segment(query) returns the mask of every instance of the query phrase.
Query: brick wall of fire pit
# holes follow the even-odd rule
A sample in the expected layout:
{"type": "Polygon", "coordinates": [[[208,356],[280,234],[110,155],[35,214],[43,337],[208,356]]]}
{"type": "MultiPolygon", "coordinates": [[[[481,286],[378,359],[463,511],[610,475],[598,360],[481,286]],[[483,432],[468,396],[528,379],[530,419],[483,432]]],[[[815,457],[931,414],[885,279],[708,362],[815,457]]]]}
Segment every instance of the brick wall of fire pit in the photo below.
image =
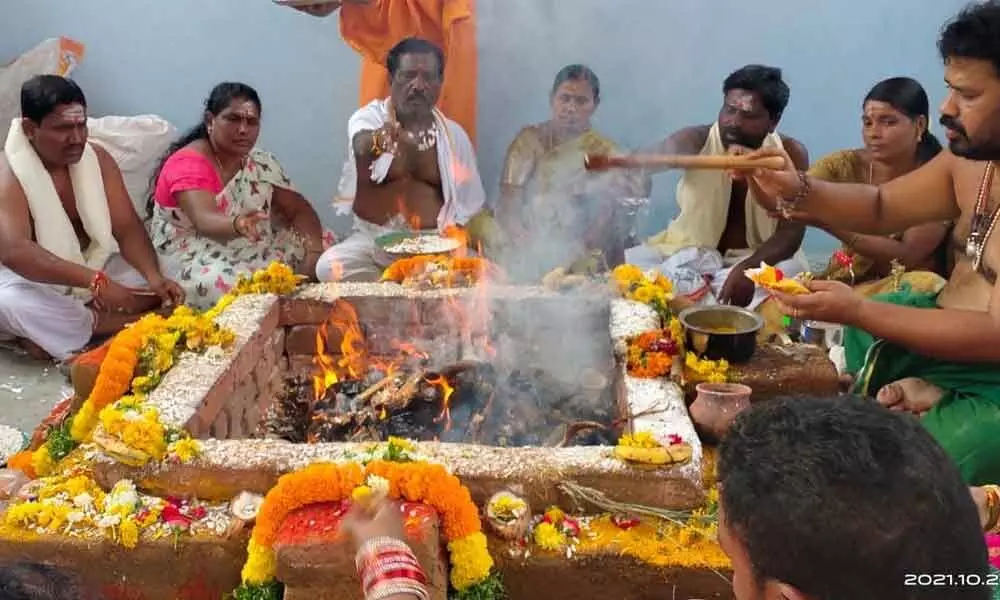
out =
{"type": "MultiPolygon", "coordinates": [[[[465,444],[421,443],[423,451],[447,464],[468,485],[479,503],[503,488],[518,486],[537,509],[566,499],[556,485],[563,480],[598,489],[614,499],[681,509],[694,507],[703,502],[700,443],[687,414],[681,390],[671,383],[628,378],[614,362],[614,341],[647,329],[655,317],[634,306],[624,306],[640,318],[619,318],[615,328],[612,313],[621,314],[625,301],[556,295],[537,288],[491,289],[486,318],[455,310],[456,304],[469,299],[474,290],[411,291],[393,284],[311,285],[293,297],[249,296],[239,298],[219,318],[220,324],[236,332],[235,348],[225,355],[185,355],[150,397],[168,423],[184,427],[200,438],[213,440],[194,465],[157,465],[140,474],[111,462],[104,466],[102,479],[111,482],[121,477],[137,477],[156,489],[202,497],[222,497],[245,490],[265,492],[282,473],[317,460],[338,460],[357,446],[345,443],[294,444],[281,440],[250,440],[264,437],[265,415],[280,397],[289,374],[313,374],[317,367],[317,330],[329,321],[338,300],[346,300],[354,308],[373,356],[398,350],[400,342],[428,348],[441,363],[498,351],[484,343],[490,332],[510,330],[503,343],[527,365],[542,360],[552,352],[574,352],[566,347],[567,335],[545,317],[558,309],[561,323],[573,322],[582,330],[598,329],[605,333],[588,353],[565,362],[604,373],[613,387],[622,416],[640,412],[647,416],[627,420],[627,428],[650,430],[660,435],[677,434],[693,445],[694,458],[685,466],[652,470],[634,469],[611,457],[609,446],[503,448],[465,444]]],[[[327,327],[324,350],[334,365],[339,359],[340,329],[327,327]]]]}

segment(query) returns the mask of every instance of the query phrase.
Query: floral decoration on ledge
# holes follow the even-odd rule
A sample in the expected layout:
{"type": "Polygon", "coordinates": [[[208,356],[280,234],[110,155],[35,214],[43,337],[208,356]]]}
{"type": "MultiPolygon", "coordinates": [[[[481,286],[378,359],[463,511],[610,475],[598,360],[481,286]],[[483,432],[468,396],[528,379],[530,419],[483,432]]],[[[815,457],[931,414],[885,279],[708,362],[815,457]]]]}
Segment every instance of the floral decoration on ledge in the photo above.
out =
{"type": "Polygon", "coordinates": [[[679,320],[672,318],[666,328],[648,331],[627,340],[626,368],[629,375],[640,378],[657,378],[669,376],[672,370],[674,358],[682,354],[684,341],[683,328],[679,320]]]}
{"type": "Polygon", "coordinates": [[[607,498],[600,492],[564,481],[559,487],[575,502],[592,505],[605,511],[597,515],[573,516],[558,507],[551,507],[542,515],[534,518],[527,533],[507,550],[513,558],[529,559],[533,554],[548,555],[561,555],[568,559],[580,556],[597,556],[609,554],[628,556],[654,566],[709,569],[717,573],[731,568],[731,564],[719,545],[717,538],[718,516],[718,488],[709,489],[705,505],[693,511],[674,511],[653,507],[618,503],[607,498]]]}
{"type": "Polygon", "coordinates": [[[228,505],[173,498],[164,499],[140,493],[131,480],[121,480],[107,493],[88,475],[79,472],[36,480],[19,492],[19,497],[0,518],[0,537],[10,540],[26,540],[41,535],[58,535],[83,539],[106,539],[131,550],[143,540],[173,538],[175,545],[182,535],[201,535],[224,536],[231,530],[235,521],[230,517],[228,505]]]}
{"type": "Polygon", "coordinates": [[[615,457],[625,462],[636,466],[659,467],[679,465],[688,463],[693,455],[693,450],[690,444],[685,442],[678,434],[670,434],[665,443],[661,443],[650,431],[642,431],[631,434],[622,435],[613,452],[615,457]]]}
{"type": "Polygon", "coordinates": [[[462,600],[492,600],[504,597],[504,590],[489,553],[478,510],[468,489],[441,464],[412,460],[413,445],[410,441],[393,438],[369,453],[374,459],[369,462],[318,463],[282,476],[266,496],[260,508],[248,547],[248,559],[242,571],[242,583],[233,594],[236,600],[280,600],[281,587],[277,580],[277,558],[273,548],[282,522],[296,510],[313,504],[344,501],[349,498],[356,502],[366,502],[374,495],[426,504],[436,510],[441,520],[449,551],[451,568],[449,580],[454,592],[450,597],[462,600]]]}
{"type": "Polygon", "coordinates": [[[618,290],[625,298],[645,304],[653,308],[660,316],[664,323],[669,322],[671,314],[669,303],[673,298],[673,285],[671,281],[661,274],[657,273],[651,276],[643,273],[641,269],[631,264],[625,264],[617,267],[612,271],[612,279],[618,290]]]}
{"type": "Polygon", "coordinates": [[[23,453],[12,458],[11,462],[32,477],[42,477],[54,473],[58,463],[82,443],[93,441],[115,459],[132,466],[141,466],[152,460],[190,461],[200,453],[200,444],[183,431],[165,426],[155,408],[147,405],[146,398],[158,385],[184,352],[223,355],[236,341],[233,332],[218,325],[214,320],[239,296],[250,294],[288,294],[293,292],[302,280],[289,266],[274,261],[266,268],[239,278],[233,288],[209,310],[199,313],[186,306],[177,307],[168,318],[154,313],[146,315],[114,336],[100,365],[94,387],[77,412],[49,428],[44,441],[33,453],[23,453]]]}

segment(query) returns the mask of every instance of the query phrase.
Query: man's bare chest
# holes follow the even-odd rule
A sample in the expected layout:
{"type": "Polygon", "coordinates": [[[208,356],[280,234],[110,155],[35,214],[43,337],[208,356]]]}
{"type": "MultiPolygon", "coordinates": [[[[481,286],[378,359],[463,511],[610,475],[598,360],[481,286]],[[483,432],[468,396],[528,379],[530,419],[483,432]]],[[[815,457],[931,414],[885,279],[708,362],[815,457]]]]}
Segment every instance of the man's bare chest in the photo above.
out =
{"type": "Polygon", "coordinates": [[[407,179],[412,179],[431,186],[440,187],[442,180],[440,169],[438,164],[436,148],[431,148],[423,151],[412,148],[401,150],[390,167],[387,178],[391,181],[407,179]]]}

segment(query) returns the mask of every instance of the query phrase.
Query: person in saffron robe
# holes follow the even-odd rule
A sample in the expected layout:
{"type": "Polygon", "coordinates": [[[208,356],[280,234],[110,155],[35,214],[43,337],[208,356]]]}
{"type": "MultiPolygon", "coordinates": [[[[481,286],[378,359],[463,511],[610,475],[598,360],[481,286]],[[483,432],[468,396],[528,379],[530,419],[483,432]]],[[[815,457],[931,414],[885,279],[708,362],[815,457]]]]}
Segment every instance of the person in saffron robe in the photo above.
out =
{"type": "Polygon", "coordinates": [[[501,202],[497,217],[509,241],[505,266],[515,277],[536,279],[555,267],[566,267],[595,249],[601,251],[609,267],[624,263],[624,253],[634,235],[636,209],[648,200],[649,184],[639,171],[588,172],[584,166],[585,154],[615,154],[623,152],[618,145],[592,128],[591,119],[600,102],[600,82],[596,74],[585,65],[575,64],[562,68],[556,76],[550,94],[551,117],[548,121],[522,128],[508,148],[501,180],[501,202]]]}
{"type": "Polygon", "coordinates": [[[868,299],[841,282],[818,280],[808,284],[813,293],[794,296],[775,294],[791,317],[844,324],[847,371],[855,376],[855,392],[876,397],[884,405],[915,414],[958,464],[964,478],[972,485],[1000,481],[1000,289],[996,275],[1000,265],[1000,236],[995,231],[1000,218],[994,180],[996,163],[1000,158],[1000,0],[971,5],[943,29],[938,45],[944,63],[948,94],[940,109],[950,147],[922,167],[879,186],[828,182],[799,172],[783,152],[765,149],[750,156],[786,156],[785,170],[758,170],[750,174],[760,206],[791,218],[822,222],[836,228],[870,234],[888,234],[926,223],[955,222],[953,244],[962,250],[944,288],[937,294],[905,289],[868,299]]]}
{"type": "Polygon", "coordinates": [[[444,50],[445,68],[438,108],[461,126],[474,144],[476,137],[477,81],[478,65],[474,0],[338,0],[296,8],[301,11],[318,17],[325,17],[339,10],[340,31],[343,38],[363,58],[359,102],[360,107],[384,98],[390,93],[390,75],[385,67],[390,50],[401,40],[414,37],[428,40],[444,50]]]}

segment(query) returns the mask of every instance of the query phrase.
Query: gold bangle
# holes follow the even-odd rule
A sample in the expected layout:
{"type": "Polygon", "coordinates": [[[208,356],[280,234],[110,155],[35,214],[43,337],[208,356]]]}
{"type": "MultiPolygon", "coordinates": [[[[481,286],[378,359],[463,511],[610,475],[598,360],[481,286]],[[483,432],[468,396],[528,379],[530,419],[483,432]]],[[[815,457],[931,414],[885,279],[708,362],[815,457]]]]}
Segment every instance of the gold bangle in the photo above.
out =
{"type": "Polygon", "coordinates": [[[997,533],[1000,528],[1000,486],[994,485],[987,485],[982,487],[986,498],[987,520],[984,530],[989,533],[997,533]]]}

